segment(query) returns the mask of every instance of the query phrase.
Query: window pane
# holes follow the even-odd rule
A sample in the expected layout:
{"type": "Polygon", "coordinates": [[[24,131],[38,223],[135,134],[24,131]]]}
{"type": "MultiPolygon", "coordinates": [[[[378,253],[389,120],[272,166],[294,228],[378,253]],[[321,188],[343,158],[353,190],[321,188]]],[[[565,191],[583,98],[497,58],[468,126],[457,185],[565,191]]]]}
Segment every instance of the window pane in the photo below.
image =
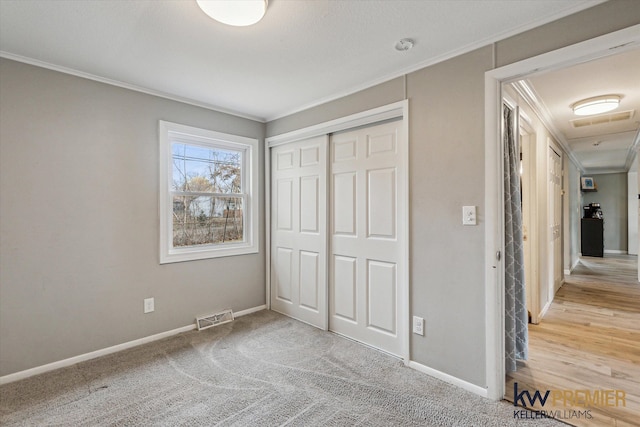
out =
{"type": "Polygon", "coordinates": [[[242,189],[241,175],[242,151],[237,151],[214,148],[209,148],[182,143],[172,143],[172,160],[173,164],[172,177],[172,189],[176,191],[208,192],[217,193],[241,193],[242,189]]]}
{"type": "Polygon", "coordinates": [[[173,196],[173,247],[179,247],[237,242],[243,242],[243,212],[242,205],[243,199],[239,197],[183,196],[173,196]]]}

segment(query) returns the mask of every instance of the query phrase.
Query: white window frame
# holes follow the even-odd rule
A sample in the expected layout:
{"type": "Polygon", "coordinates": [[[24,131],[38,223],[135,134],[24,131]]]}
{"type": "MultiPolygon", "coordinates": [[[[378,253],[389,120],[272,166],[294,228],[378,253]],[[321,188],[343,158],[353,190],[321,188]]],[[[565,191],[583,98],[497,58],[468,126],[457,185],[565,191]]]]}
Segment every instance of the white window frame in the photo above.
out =
{"type": "Polygon", "coordinates": [[[160,264],[248,254],[258,253],[258,235],[259,214],[258,210],[259,200],[258,171],[259,143],[257,139],[222,133],[165,121],[159,121],[160,175],[159,213],[160,225],[160,264]],[[239,242],[181,247],[173,247],[173,213],[172,180],[173,161],[172,144],[175,141],[212,148],[229,149],[243,152],[242,175],[243,194],[243,219],[244,241],[239,242]]]}

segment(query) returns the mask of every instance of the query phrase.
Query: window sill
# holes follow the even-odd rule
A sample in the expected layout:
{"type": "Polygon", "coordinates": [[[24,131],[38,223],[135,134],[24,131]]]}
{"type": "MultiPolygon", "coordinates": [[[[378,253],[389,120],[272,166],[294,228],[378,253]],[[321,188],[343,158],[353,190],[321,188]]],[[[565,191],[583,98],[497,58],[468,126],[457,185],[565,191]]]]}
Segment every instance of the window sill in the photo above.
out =
{"type": "Polygon", "coordinates": [[[165,253],[160,253],[160,264],[165,264],[218,258],[242,255],[255,254],[259,252],[257,245],[240,244],[219,248],[201,248],[175,249],[165,253]]]}

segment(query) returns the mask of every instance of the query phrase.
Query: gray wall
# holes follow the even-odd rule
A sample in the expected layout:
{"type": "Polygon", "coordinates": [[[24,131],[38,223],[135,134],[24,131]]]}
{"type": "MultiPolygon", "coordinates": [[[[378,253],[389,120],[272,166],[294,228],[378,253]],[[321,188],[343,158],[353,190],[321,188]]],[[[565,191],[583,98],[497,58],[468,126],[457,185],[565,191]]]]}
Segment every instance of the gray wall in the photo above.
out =
{"type": "Polygon", "coordinates": [[[410,103],[410,284],[411,314],[426,317],[426,332],[424,337],[411,335],[410,351],[412,360],[480,386],[485,386],[484,233],[484,73],[496,64],[503,65],[636,24],[640,23],[640,2],[614,0],[498,43],[407,75],[406,90],[396,80],[266,124],[268,137],[408,98],[410,103]],[[479,227],[465,227],[461,226],[461,209],[462,205],[477,205],[479,209],[479,227]]]}
{"type": "Polygon", "coordinates": [[[617,173],[615,174],[606,174],[592,175],[597,186],[597,192],[590,192],[584,193],[583,200],[584,205],[591,203],[600,203],[603,211],[604,223],[604,250],[622,251],[626,252],[628,248],[627,244],[628,234],[628,208],[627,173],[617,173]]]}
{"type": "Polygon", "coordinates": [[[218,259],[159,265],[158,210],[159,168],[158,119],[264,140],[264,124],[3,59],[0,65],[0,376],[192,324],[195,316],[226,308],[241,310],[265,304],[264,224],[260,224],[261,250],[259,254],[218,259]],[[147,297],[155,297],[155,312],[143,315],[143,300],[147,297]]]}
{"type": "Polygon", "coordinates": [[[484,71],[490,70],[492,62],[492,48],[487,47],[411,74],[407,78],[407,86],[410,103],[410,222],[411,240],[410,253],[411,313],[425,318],[425,337],[412,335],[411,346],[412,360],[475,384],[485,384],[485,357],[474,357],[470,355],[485,355],[484,319],[483,294],[484,258],[483,254],[484,236],[483,206],[484,202],[484,140],[481,136],[484,131],[484,71]],[[461,211],[463,205],[478,206],[479,226],[472,227],[462,226],[461,211]]]}
{"type": "MultiPolygon", "coordinates": [[[[255,122],[5,60],[0,61],[0,376],[190,324],[195,315],[226,307],[238,310],[264,304],[264,249],[256,255],[165,265],[158,265],[158,147],[157,123],[159,119],[262,139],[265,126],[255,122]],[[156,312],[142,315],[142,298],[156,297],[156,312]]],[[[410,131],[411,311],[426,318],[426,337],[411,336],[412,360],[478,385],[485,386],[484,239],[484,72],[496,64],[501,65],[639,23],[640,1],[614,0],[504,41],[346,97],[266,124],[270,136],[407,98],[410,102],[410,131]],[[462,228],[460,205],[479,205],[479,226],[462,228]]],[[[264,245],[264,223],[260,241],[264,245]]]]}
{"type": "Polygon", "coordinates": [[[496,66],[499,67],[557,49],[571,45],[640,23],[640,3],[636,0],[609,0],[604,3],[564,18],[519,34],[496,43],[496,66]]]}
{"type": "MultiPolygon", "coordinates": [[[[406,76],[406,91],[409,99],[410,203],[410,276],[411,314],[425,318],[425,337],[411,336],[411,360],[476,384],[485,384],[484,287],[484,228],[483,224],[484,180],[483,162],[484,154],[484,72],[492,67],[492,47],[486,47],[476,51],[410,74],[406,76]],[[466,227],[461,224],[461,208],[464,204],[479,206],[480,226],[466,227]]],[[[267,135],[271,136],[404,99],[405,89],[401,78],[390,82],[267,124],[267,135]]]]}

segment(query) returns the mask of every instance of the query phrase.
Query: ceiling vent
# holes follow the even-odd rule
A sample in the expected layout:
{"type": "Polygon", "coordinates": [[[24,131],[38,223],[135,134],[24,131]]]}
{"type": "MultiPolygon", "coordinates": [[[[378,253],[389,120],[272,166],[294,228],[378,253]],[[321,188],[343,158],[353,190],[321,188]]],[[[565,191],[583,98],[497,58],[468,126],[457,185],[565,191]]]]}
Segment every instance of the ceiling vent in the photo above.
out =
{"type": "Polygon", "coordinates": [[[629,120],[634,116],[635,110],[630,110],[608,114],[599,115],[586,118],[575,119],[570,121],[574,128],[580,128],[588,126],[603,124],[612,123],[629,120]]]}

